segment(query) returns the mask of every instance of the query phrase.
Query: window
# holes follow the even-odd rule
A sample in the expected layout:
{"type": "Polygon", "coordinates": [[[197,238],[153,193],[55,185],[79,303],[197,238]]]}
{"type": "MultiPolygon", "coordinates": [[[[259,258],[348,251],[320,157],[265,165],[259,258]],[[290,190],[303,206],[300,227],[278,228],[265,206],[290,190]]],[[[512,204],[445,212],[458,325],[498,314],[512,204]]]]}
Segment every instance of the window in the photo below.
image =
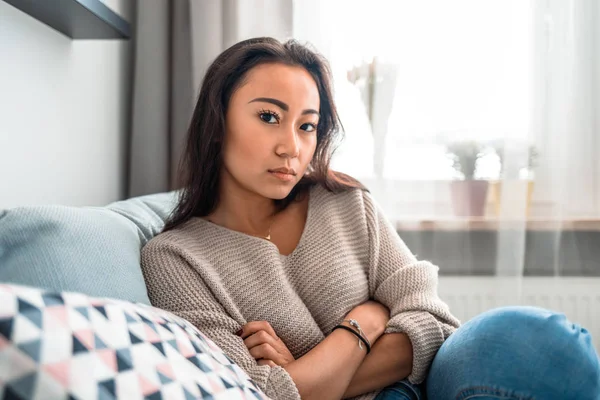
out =
{"type": "MultiPolygon", "coordinates": [[[[440,208],[422,205],[448,202],[447,190],[440,190],[440,181],[452,180],[456,175],[445,152],[445,144],[457,140],[472,139],[488,144],[509,142],[535,145],[540,154],[535,181],[535,213],[598,214],[600,165],[597,161],[599,118],[595,117],[600,91],[599,61],[600,45],[600,5],[592,0],[505,0],[343,1],[325,1],[308,0],[294,3],[294,36],[312,42],[330,60],[334,74],[337,101],[347,138],[334,159],[334,167],[374,183],[376,191],[385,186],[384,196],[397,208],[400,200],[419,204],[429,214],[440,208]]],[[[482,159],[477,177],[484,179],[498,179],[500,168],[498,157],[491,154],[482,159]]]]}

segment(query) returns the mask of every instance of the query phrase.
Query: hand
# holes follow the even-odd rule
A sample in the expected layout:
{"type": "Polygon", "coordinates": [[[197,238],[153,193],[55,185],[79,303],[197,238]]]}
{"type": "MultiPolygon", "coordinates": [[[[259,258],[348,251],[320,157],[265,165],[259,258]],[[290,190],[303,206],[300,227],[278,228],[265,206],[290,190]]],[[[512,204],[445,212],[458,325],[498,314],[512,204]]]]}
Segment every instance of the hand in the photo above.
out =
{"type": "Polygon", "coordinates": [[[348,313],[345,319],[355,319],[360,325],[365,335],[372,344],[383,334],[390,318],[389,309],[377,301],[370,300],[357,306],[348,313]]]}
{"type": "Polygon", "coordinates": [[[295,360],[293,356],[284,343],[276,334],[270,324],[266,321],[253,321],[243,326],[241,330],[236,333],[244,339],[244,343],[249,350],[250,354],[257,360],[258,365],[268,365],[272,367],[277,365],[284,366],[295,360]]]}

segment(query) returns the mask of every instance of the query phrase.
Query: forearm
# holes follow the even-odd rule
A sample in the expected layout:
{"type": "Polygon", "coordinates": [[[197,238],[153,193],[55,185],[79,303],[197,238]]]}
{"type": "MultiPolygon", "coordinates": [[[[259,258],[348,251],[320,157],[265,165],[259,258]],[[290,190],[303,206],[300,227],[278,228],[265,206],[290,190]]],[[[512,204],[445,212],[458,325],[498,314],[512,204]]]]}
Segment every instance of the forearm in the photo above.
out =
{"type": "Polygon", "coordinates": [[[372,350],[359,367],[353,377],[343,397],[347,398],[370,392],[385,387],[403,379],[410,375],[412,368],[412,361],[413,357],[412,346],[408,336],[402,333],[391,333],[382,335],[373,345],[372,350]]]}
{"type": "Polygon", "coordinates": [[[343,330],[339,329],[334,331],[320,343],[302,357],[284,367],[292,378],[303,400],[322,399],[340,399],[344,394],[350,382],[366,356],[366,349],[360,349],[355,335],[343,330]]]}

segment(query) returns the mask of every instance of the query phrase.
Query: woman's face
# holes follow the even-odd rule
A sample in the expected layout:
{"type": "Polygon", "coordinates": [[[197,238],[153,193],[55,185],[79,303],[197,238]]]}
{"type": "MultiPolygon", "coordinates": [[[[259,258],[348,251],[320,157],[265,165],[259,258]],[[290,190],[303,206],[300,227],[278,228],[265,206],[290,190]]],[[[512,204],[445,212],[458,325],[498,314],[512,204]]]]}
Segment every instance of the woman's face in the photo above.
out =
{"type": "Polygon", "coordinates": [[[286,197],[305,172],[312,159],[317,144],[317,134],[316,129],[319,119],[320,98],[315,81],[304,68],[279,64],[262,64],[251,69],[246,76],[245,83],[233,93],[229,103],[226,118],[226,131],[224,145],[224,167],[222,179],[223,188],[227,190],[227,185],[234,184],[246,190],[271,199],[281,199],[286,197]]]}

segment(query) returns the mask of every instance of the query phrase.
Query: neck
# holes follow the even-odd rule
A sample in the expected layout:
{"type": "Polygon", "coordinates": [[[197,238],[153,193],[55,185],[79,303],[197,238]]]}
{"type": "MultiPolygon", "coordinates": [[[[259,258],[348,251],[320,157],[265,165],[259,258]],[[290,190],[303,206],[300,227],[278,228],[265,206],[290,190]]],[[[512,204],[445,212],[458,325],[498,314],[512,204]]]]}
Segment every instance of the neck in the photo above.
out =
{"type": "Polygon", "coordinates": [[[223,184],[220,191],[219,203],[215,211],[208,216],[211,221],[226,228],[258,236],[267,236],[276,210],[274,202],[272,199],[264,197],[244,189],[237,185],[223,184]]]}

